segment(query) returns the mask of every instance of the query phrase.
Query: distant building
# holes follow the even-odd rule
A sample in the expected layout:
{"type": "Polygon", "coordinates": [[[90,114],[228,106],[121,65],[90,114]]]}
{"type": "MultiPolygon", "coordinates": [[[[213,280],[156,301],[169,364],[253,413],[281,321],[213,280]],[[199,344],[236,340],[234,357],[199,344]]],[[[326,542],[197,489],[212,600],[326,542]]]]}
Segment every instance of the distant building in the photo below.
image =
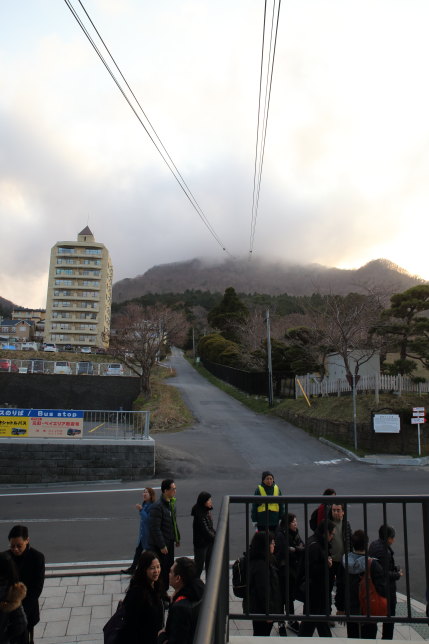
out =
{"type": "Polygon", "coordinates": [[[11,316],[12,320],[22,320],[31,321],[34,325],[34,340],[38,342],[42,342],[44,337],[45,317],[46,312],[45,309],[37,309],[15,308],[12,312],[11,316]]]}
{"type": "Polygon", "coordinates": [[[35,326],[34,322],[30,320],[14,319],[2,319],[0,322],[0,334],[2,341],[6,341],[12,344],[33,340],[35,326]]]}
{"type": "MultiPolygon", "coordinates": [[[[380,374],[380,357],[379,352],[375,352],[368,360],[364,361],[369,352],[360,350],[349,351],[349,364],[353,373],[355,369],[356,362],[360,362],[359,371],[359,376],[371,375],[376,373],[380,374]]],[[[326,376],[331,380],[344,379],[346,376],[346,370],[343,358],[338,353],[332,353],[326,357],[325,362],[326,376]]]]}
{"type": "Polygon", "coordinates": [[[95,348],[107,348],[109,342],[111,311],[113,269],[108,251],[102,243],[96,242],[88,225],[78,234],[77,241],[61,241],[56,243],[51,252],[47,298],[44,340],[61,346],[67,344],[80,348],[84,346],[95,348]]]}

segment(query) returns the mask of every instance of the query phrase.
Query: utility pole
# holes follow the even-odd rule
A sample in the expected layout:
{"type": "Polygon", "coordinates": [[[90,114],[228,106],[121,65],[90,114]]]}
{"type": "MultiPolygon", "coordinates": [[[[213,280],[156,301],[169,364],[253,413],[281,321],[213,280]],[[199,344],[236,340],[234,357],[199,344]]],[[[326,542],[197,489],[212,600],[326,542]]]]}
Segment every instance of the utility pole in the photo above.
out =
{"type": "Polygon", "coordinates": [[[267,336],[267,353],[268,375],[268,394],[269,406],[273,406],[273,390],[272,367],[271,345],[270,328],[270,319],[269,312],[268,308],[266,314],[267,336]]]}
{"type": "Polygon", "coordinates": [[[194,327],[192,327],[192,335],[193,353],[193,358],[195,362],[195,340],[194,327]]]}
{"type": "Polygon", "coordinates": [[[357,449],[357,423],[356,400],[356,375],[354,372],[352,375],[352,384],[353,406],[353,421],[354,443],[354,447],[356,451],[357,449]]]}

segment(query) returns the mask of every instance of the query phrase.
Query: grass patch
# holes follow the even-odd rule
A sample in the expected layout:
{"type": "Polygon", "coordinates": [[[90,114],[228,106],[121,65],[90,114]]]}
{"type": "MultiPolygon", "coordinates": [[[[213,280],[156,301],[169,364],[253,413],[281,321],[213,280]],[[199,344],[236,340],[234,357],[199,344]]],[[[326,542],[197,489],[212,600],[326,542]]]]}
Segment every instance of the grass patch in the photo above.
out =
{"type": "MultiPolygon", "coordinates": [[[[282,417],[282,409],[302,416],[341,422],[350,422],[353,417],[353,404],[352,395],[346,396],[330,396],[310,399],[311,408],[302,397],[296,400],[290,399],[282,401],[272,412],[282,417]]],[[[392,394],[380,394],[378,403],[376,403],[374,394],[359,393],[356,397],[356,405],[357,423],[371,422],[371,413],[384,408],[389,408],[396,412],[411,413],[414,406],[424,406],[429,394],[404,394],[400,396],[392,394]]]]}
{"type": "Polygon", "coordinates": [[[195,363],[191,357],[185,355],[185,357],[194,369],[207,380],[218,388],[256,412],[261,413],[266,413],[272,410],[269,405],[267,398],[260,396],[253,396],[241,391],[229,384],[219,379],[212,374],[200,363],[195,363]]]}
{"type": "Polygon", "coordinates": [[[193,423],[194,419],[190,411],[183,401],[180,393],[178,389],[165,383],[164,380],[175,375],[175,371],[169,368],[155,367],[151,376],[151,385],[152,393],[149,399],[142,394],[133,402],[133,410],[147,410],[151,412],[150,421],[150,432],[153,434],[168,431],[178,431],[187,427],[193,423]]]}

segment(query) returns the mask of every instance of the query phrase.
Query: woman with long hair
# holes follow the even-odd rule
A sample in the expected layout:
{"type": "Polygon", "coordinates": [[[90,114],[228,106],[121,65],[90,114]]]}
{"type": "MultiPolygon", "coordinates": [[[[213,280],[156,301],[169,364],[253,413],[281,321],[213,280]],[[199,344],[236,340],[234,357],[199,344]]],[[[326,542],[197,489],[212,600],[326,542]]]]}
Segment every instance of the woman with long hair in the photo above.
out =
{"type": "Polygon", "coordinates": [[[193,535],[194,559],[198,577],[200,577],[205,565],[206,575],[208,571],[216,532],[213,526],[212,513],[213,506],[212,501],[211,494],[207,492],[203,491],[199,495],[196,503],[192,508],[191,514],[193,517],[193,535]]]}
{"type": "MultiPolygon", "coordinates": [[[[249,550],[249,613],[265,613],[267,606],[270,613],[282,613],[280,588],[274,553],[275,542],[272,533],[260,532],[255,533],[252,539],[249,550]],[[268,588],[266,584],[267,576],[267,566],[268,568],[268,588]]],[[[261,621],[253,620],[253,636],[269,636],[273,625],[273,621],[261,621]]]]}
{"type": "Polygon", "coordinates": [[[122,572],[132,575],[135,571],[141,555],[143,551],[148,549],[149,525],[149,517],[150,509],[156,498],[154,489],[150,487],[143,488],[143,500],[142,504],[137,504],[135,506],[139,513],[140,517],[139,533],[138,540],[134,556],[133,561],[130,567],[122,572]]]}
{"type": "MultiPolygon", "coordinates": [[[[296,597],[296,582],[303,552],[304,552],[304,544],[299,533],[296,515],[292,513],[289,513],[282,518],[275,536],[275,554],[279,571],[279,578],[281,591],[282,607],[287,606],[290,614],[294,615],[294,601],[296,597]],[[286,576],[288,576],[288,583],[286,583],[286,576]]],[[[289,628],[297,634],[299,630],[299,623],[292,619],[288,624],[289,628]]],[[[279,634],[285,637],[286,633],[285,623],[279,624],[279,634]]]]}
{"type": "Polygon", "coordinates": [[[161,567],[158,559],[155,553],[147,550],[142,553],[136,570],[131,580],[123,602],[125,613],[125,626],[121,632],[119,644],[156,644],[158,632],[163,628],[164,608],[163,603],[164,591],[160,577],[161,567]]]}

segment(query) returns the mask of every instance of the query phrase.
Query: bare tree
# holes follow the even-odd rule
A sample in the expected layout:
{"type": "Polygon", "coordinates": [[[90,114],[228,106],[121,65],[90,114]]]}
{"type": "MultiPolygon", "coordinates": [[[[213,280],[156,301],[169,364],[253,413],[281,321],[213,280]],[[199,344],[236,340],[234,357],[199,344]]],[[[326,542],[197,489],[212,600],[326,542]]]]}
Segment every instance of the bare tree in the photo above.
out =
{"type": "Polygon", "coordinates": [[[308,312],[311,320],[310,327],[317,335],[319,343],[323,346],[326,352],[337,353],[341,358],[344,364],[347,376],[351,378],[358,375],[360,367],[371,359],[374,354],[382,347],[382,340],[374,334],[374,329],[377,325],[383,308],[377,295],[372,293],[367,295],[351,293],[346,296],[330,295],[325,297],[323,307],[308,312]]]}
{"type": "Polygon", "coordinates": [[[149,397],[151,393],[150,378],[151,372],[157,360],[161,359],[166,354],[169,347],[173,344],[181,345],[185,339],[188,325],[184,312],[174,310],[162,305],[158,305],[143,307],[136,304],[128,304],[114,320],[113,324],[114,330],[110,344],[110,352],[130,368],[140,378],[140,391],[149,397]]]}

